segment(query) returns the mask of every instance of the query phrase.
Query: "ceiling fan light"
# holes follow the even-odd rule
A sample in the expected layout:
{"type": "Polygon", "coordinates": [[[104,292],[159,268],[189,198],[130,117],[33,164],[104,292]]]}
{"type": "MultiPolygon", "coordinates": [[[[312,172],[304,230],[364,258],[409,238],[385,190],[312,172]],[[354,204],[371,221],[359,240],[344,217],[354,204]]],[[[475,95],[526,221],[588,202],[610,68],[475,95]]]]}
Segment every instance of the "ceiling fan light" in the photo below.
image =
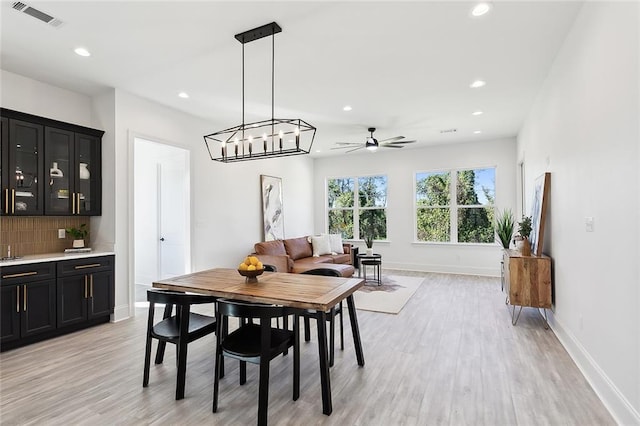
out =
{"type": "Polygon", "coordinates": [[[370,137],[368,138],[367,138],[365,146],[366,148],[367,149],[371,151],[376,151],[378,147],[378,142],[375,138],[371,137],[370,137]]]}

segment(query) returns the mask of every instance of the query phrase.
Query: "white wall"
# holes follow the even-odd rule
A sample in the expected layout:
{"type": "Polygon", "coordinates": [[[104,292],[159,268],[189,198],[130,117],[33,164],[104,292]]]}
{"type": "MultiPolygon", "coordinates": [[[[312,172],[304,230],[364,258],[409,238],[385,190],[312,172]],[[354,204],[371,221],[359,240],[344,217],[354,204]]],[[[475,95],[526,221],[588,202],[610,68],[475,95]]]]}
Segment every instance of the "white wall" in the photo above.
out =
{"type": "Polygon", "coordinates": [[[640,13],[638,3],[586,2],[555,61],[545,84],[518,137],[518,155],[526,164],[527,202],[531,199],[533,179],[545,171],[551,172],[550,231],[543,250],[553,258],[555,299],[550,324],[562,342],[620,424],[640,424],[640,287],[638,235],[640,180],[638,169],[640,165],[639,146],[639,31],[640,13]],[[585,217],[594,217],[595,232],[585,232],[585,217]]]}
{"type": "MultiPolygon", "coordinates": [[[[500,276],[500,245],[415,243],[414,226],[414,180],[416,172],[460,168],[496,167],[496,204],[499,209],[508,208],[515,212],[516,202],[516,148],[515,138],[490,141],[479,141],[460,144],[393,151],[365,152],[360,155],[348,155],[317,159],[314,183],[316,214],[314,232],[326,232],[326,178],[382,174],[388,176],[388,242],[374,242],[375,250],[383,255],[383,265],[388,268],[500,276]]],[[[362,250],[365,245],[358,243],[362,250]]]]}

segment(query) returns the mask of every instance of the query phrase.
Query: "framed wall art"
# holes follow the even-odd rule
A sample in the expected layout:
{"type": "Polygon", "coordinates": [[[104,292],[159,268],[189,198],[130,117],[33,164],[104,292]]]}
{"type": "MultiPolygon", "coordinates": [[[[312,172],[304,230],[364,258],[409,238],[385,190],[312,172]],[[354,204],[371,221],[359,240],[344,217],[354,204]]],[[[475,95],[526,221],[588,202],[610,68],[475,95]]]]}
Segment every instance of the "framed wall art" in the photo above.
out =
{"type": "Polygon", "coordinates": [[[538,256],[542,255],[545,224],[545,219],[547,214],[549,193],[550,189],[550,173],[547,172],[536,179],[534,187],[533,200],[531,215],[532,221],[532,230],[530,238],[531,250],[532,254],[538,256]]]}
{"type": "Polygon", "coordinates": [[[263,214],[263,219],[264,241],[280,240],[284,239],[283,195],[282,194],[282,178],[265,175],[261,175],[261,187],[263,214]]]}

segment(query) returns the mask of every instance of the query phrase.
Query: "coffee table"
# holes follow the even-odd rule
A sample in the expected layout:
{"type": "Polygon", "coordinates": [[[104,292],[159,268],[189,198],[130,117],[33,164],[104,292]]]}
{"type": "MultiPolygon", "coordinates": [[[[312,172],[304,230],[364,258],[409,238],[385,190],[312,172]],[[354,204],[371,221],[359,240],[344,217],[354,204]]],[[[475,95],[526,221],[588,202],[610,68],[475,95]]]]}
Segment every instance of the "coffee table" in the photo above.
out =
{"type": "Polygon", "coordinates": [[[358,262],[361,266],[358,270],[358,277],[360,277],[361,271],[366,284],[367,280],[367,266],[373,266],[373,277],[372,281],[376,282],[378,285],[382,285],[381,278],[381,255],[375,253],[370,255],[364,254],[357,254],[358,262]]]}

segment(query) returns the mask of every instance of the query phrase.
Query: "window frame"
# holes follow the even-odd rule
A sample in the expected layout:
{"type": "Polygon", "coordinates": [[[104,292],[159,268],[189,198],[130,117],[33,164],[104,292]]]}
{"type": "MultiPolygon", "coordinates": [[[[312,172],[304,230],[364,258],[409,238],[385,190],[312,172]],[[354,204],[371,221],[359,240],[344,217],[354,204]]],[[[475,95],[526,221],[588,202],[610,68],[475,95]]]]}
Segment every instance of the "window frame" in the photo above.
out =
{"type": "Polygon", "coordinates": [[[352,211],[353,223],[353,237],[344,239],[345,241],[364,242],[363,238],[360,234],[360,210],[384,210],[385,214],[385,230],[386,238],[381,240],[375,238],[374,242],[385,242],[389,241],[388,226],[389,190],[389,176],[385,173],[372,173],[371,174],[327,177],[325,180],[325,195],[324,199],[325,211],[324,217],[325,223],[325,232],[329,233],[329,213],[333,210],[348,210],[352,211]],[[358,179],[371,177],[384,177],[386,185],[385,203],[385,207],[378,207],[374,206],[368,207],[364,207],[360,206],[359,192],[360,184],[358,179]],[[329,181],[337,179],[353,179],[354,185],[353,194],[354,202],[352,207],[329,208],[329,181]]]}
{"type": "MultiPolygon", "coordinates": [[[[470,246],[474,245],[483,247],[496,245],[495,239],[488,243],[475,242],[458,242],[458,210],[461,208],[486,208],[491,207],[495,213],[496,209],[497,187],[497,181],[498,169],[497,165],[486,165],[484,166],[444,168],[425,170],[418,170],[413,173],[413,221],[414,233],[413,231],[414,244],[449,245],[461,245],[470,246]],[[417,178],[419,174],[426,174],[440,174],[449,173],[451,177],[456,177],[452,180],[450,177],[449,190],[449,206],[450,236],[449,241],[424,241],[418,239],[418,208],[444,208],[448,206],[418,206],[417,197],[417,178]],[[494,199],[493,204],[481,205],[466,205],[458,204],[457,193],[458,173],[462,171],[471,170],[481,170],[484,169],[494,169],[494,199]]],[[[495,234],[495,223],[493,225],[495,234]]]]}

